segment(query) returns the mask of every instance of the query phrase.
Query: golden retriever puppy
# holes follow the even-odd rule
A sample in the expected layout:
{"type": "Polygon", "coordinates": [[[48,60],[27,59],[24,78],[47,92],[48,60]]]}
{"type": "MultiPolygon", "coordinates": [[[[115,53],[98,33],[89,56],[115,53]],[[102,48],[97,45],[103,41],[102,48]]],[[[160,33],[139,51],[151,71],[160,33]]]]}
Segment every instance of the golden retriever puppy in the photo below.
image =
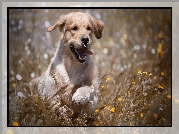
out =
{"type": "Polygon", "coordinates": [[[102,36],[103,25],[104,26],[103,22],[97,19],[89,14],[80,12],[72,12],[65,15],[61,15],[54,25],[50,26],[46,31],[50,32],[57,28],[62,32],[59,45],[54,56],[51,61],[46,72],[39,77],[32,80],[33,89],[37,89],[38,93],[41,97],[48,97],[51,103],[54,104],[58,103],[53,107],[60,106],[67,106],[73,110],[73,112],[79,115],[83,115],[85,114],[89,115],[93,113],[96,107],[98,98],[97,94],[98,92],[98,72],[97,68],[94,64],[90,56],[94,54],[90,50],[92,43],[92,35],[94,34],[97,39],[100,39],[102,36]]]}

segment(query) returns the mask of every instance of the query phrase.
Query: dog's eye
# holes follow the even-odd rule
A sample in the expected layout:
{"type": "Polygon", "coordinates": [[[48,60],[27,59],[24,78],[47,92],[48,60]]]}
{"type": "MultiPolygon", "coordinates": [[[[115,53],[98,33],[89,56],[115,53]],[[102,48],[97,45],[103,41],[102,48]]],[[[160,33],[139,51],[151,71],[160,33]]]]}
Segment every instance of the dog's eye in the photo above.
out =
{"type": "Polygon", "coordinates": [[[91,30],[91,29],[88,25],[87,30],[91,30]]]}
{"type": "Polygon", "coordinates": [[[73,30],[77,30],[77,26],[75,26],[71,29],[73,30]]]}

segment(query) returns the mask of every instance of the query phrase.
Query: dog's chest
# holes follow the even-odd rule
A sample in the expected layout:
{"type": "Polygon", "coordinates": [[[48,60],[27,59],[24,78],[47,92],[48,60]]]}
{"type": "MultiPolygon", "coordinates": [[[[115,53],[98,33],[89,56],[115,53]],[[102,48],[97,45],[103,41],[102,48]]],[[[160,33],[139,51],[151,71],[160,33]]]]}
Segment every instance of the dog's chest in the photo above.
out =
{"type": "Polygon", "coordinates": [[[73,68],[69,70],[68,73],[68,74],[71,84],[75,85],[79,85],[83,86],[84,85],[87,72],[88,71],[84,68],[73,68]]]}
{"type": "Polygon", "coordinates": [[[63,65],[58,65],[55,71],[53,72],[56,73],[51,76],[54,77],[55,82],[59,84],[58,85],[66,86],[69,85],[78,85],[83,83],[84,81],[85,76],[87,71],[83,69],[79,69],[78,67],[78,69],[74,67],[72,67],[69,69],[67,68],[63,65]]]}
{"type": "Polygon", "coordinates": [[[66,70],[65,66],[63,65],[58,65],[56,69],[55,71],[54,69],[54,77],[55,83],[62,86],[62,87],[70,85],[70,81],[71,81],[67,71],[66,70]]]}

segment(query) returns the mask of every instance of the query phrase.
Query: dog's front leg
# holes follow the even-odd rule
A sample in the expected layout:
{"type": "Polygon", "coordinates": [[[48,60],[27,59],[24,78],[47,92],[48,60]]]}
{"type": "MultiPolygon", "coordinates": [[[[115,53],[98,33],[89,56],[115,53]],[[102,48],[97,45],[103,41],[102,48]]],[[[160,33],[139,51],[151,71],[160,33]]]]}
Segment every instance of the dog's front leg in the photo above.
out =
{"type": "Polygon", "coordinates": [[[73,109],[75,113],[79,113],[80,115],[85,114],[89,115],[93,113],[96,107],[97,103],[97,98],[98,100],[97,94],[93,86],[93,85],[89,86],[84,86],[77,89],[75,93],[74,93],[72,97],[73,109]]]}

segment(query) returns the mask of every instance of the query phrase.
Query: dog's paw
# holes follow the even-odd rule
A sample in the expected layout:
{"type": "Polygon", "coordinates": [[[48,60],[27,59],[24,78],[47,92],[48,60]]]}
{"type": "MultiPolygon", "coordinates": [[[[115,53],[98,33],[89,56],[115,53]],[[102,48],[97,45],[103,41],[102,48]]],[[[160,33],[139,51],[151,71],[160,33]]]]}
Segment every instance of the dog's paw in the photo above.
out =
{"type": "Polygon", "coordinates": [[[89,102],[89,101],[94,99],[93,95],[94,97],[94,88],[93,87],[91,88],[87,86],[83,86],[85,87],[78,88],[74,94],[73,93],[72,99],[73,103],[80,104],[85,104],[89,102]]]}
{"type": "Polygon", "coordinates": [[[92,114],[90,113],[94,112],[97,102],[97,96],[94,90],[94,87],[93,86],[89,87],[90,86],[83,86],[85,87],[78,88],[74,94],[73,93],[72,99],[74,112],[79,113],[83,113],[92,114]]]}

